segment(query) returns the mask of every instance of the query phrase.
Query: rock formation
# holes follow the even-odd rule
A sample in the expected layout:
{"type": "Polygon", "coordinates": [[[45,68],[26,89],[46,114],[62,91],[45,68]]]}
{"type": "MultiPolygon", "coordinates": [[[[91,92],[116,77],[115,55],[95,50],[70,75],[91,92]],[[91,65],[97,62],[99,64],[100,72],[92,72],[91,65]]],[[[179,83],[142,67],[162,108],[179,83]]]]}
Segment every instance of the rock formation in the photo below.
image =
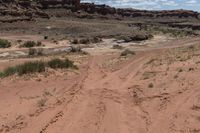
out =
{"type": "Polygon", "coordinates": [[[14,0],[0,0],[0,22],[13,22],[18,20],[20,21],[27,20],[31,20],[33,18],[40,17],[45,18],[49,18],[48,14],[47,14],[37,7],[34,2],[29,1],[25,0],[18,0],[20,1],[14,0]],[[7,18],[7,16],[9,17],[11,18],[7,18]]]}
{"type": "Polygon", "coordinates": [[[104,15],[110,14],[112,15],[116,14],[121,16],[124,17],[132,17],[130,18],[139,17],[143,17],[158,18],[169,17],[186,18],[191,18],[200,19],[200,14],[197,12],[192,11],[188,10],[173,10],[155,11],[140,10],[130,9],[118,9],[105,5],[96,5],[92,3],[81,3],[80,8],[81,6],[81,10],[83,10],[89,13],[96,13],[104,15]]]}
{"type": "Polygon", "coordinates": [[[38,0],[38,3],[42,5],[43,8],[48,8],[49,6],[53,6],[52,7],[60,5],[62,7],[66,6],[64,5],[69,5],[73,6],[77,9],[78,9],[80,4],[80,0],[38,0]]]}
{"type": "Polygon", "coordinates": [[[25,16],[25,20],[30,20],[33,18],[41,17],[44,18],[49,18],[48,12],[44,12],[47,11],[44,9],[50,8],[53,12],[57,7],[62,8],[67,10],[71,10],[74,12],[78,11],[79,12],[84,12],[84,13],[92,15],[93,14],[97,14],[105,16],[107,15],[112,16],[116,16],[116,15],[122,18],[134,18],[138,17],[145,18],[167,18],[165,19],[174,18],[199,19],[200,19],[200,14],[197,12],[186,10],[178,10],[150,11],[145,10],[125,9],[121,9],[115,8],[105,5],[96,5],[92,3],[80,3],[80,0],[0,0],[0,17],[0,21],[6,22],[7,21],[1,19],[5,16],[12,16],[13,21],[17,21],[18,18],[13,18],[16,17],[20,17],[19,19],[21,22],[25,16]]]}

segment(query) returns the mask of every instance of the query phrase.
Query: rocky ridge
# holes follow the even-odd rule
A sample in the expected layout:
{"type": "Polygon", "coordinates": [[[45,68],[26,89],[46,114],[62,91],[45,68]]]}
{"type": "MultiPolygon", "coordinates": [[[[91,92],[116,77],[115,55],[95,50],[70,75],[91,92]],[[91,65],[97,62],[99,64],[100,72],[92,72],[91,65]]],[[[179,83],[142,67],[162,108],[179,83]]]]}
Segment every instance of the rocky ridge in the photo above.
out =
{"type": "Polygon", "coordinates": [[[174,10],[152,11],[143,10],[129,9],[120,9],[108,6],[109,5],[96,5],[92,3],[81,3],[80,0],[28,0],[0,0],[0,22],[10,22],[27,20],[31,20],[38,17],[43,18],[50,18],[49,13],[44,11],[46,11],[46,9],[56,10],[57,8],[61,8],[72,11],[72,13],[76,12],[77,13],[83,13],[83,12],[89,15],[98,14],[104,16],[110,15],[111,16],[117,16],[123,19],[124,18],[139,18],[137,17],[144,18],[173,18],[177,19],[178,18],[195,19],[199,20],[200,18],[200,13],[194,11],[186,10],[174,10]]]}

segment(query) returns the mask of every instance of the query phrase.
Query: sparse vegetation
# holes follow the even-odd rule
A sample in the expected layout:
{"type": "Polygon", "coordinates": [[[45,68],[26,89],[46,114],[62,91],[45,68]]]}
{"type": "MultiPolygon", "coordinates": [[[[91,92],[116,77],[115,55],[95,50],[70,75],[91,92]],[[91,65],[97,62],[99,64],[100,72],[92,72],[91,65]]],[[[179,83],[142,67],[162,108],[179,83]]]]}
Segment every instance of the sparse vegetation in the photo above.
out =
{"type": "Polygon", "coordinates": [[[142,74],[144,75],[142,75],[144,80],[149,79],[156,76],[157,72],[155,71],[149,71],[151,72],[147,71],[142,74]]]}
{"type": "Polygon", "coordinates": [[[99,43],[103,40],[102,39],[98,37],[95,37],[91,38],[84,38],[78,39],[76,38],[71,41],[72,44],[88,44],[95,43],[99,43]]]}
{"type": "Polygon", "coordinates": [[[9,67],[4,70],[1,75],[1,77],[5,77],[10,76],[16,74],[20,75],[21,77],[21,75],[33,73],[38,72],[44,72],[45,70],[45,63],[41,61],[37,61],[33,62],[27,62],[23,64],[12,67],[9,67]]]}
{"type": "Polygon", "coordinates": [[[4,77],[14,75],[17,71],[17,67],[9,67],[5,69],[4,72],[1,72],[1,77],[4,77]]]}
{"type": "Polygon", "coordinates": [[[147,63],[146,61],[146,65],[151,64],[157,60],[158,59],[150,59],[147,63]]]}
{"type": "Polygon", "coordinates": [[[44,91],[43,96],[52,96],[51,92],[47,91],[44,91]]]}
{"type": "Polygon", "coordinates": [[[45,34],[44,39],[47,40],[48,38],[47,34],[46,36],[45,34]]]}
{"type": "Polygon", "coordinates": [[[41,42],[27,41],[23,44],[19,46],[22,47],[31,48],[34,47],[38,47],[42,46],[42,43],[41,42]]]}
{"type": "Polygon", "coordinates": [[[36,51],[36,49],[30,48],[29,47],[28,55],[31,56],[35,55],[36,51]]]}
{"type": "Polygon", "coordinates": [[[39,73],[43,72],[47,69],[45,68],[48,67],[53,69],[57,69],[72,68],[77,69],[77,66],[74,65],[73,62],[68,59],[63,60],[59,59],[53,59],[47,62],[41,61],[27,62],[23,64],[18,65],[11,67],[6,68],[3,72],[0,72],[0,77],[5,77],[10,76],[16,74],[20,76],[25,75],[23,74],[28,74],[39,73]]]}
{"type": "Polygon", "coordinates": [[[189,68],[188,71],[194,71],[194,68],[189,68]]]}
{"type": "Polygon", "coordinates": [[[7,48],[11,47],[11,43],[7,40],[3,39],[0,39],[0,48],[7,48]]]}
{"type": "Polygon", "coordinates": [[[93,43],[98,43],[102,42],[102,39],[98,37],[94,37],[91,41],[93,43]]]}
{"type": "Polygon", "coordinates": [[[21,40],[17,40],[17,43],[21,43],[23,41],[21,40]]]}
{"type": "Polygon", "coordinates": [[[45,98],[41,99],[37,102],[38,107],[39,106],[40,107],[44,107],[46,105],[47,99],[43,99],[45,98]]]}
{"type": "Polygon", "coordinates": [[[136,55],[135,54],[135,52],[128,49],[124,50],[121,54],[121,56],[136,55]]]}
{"type": "Polygon", "coordinates": [[[49,67],[54,69],[61,68],[59,69],[68,68],[76,68],[76,67],[73,63],[73,62],[68,59],[63,60],[56,58],[58,59],[55,59],[51,60],[47,63],[49,67]]]}
{"type": "Polygon", "coordinates": [[[168,27],[162,26],[152,26],[150,27],[149,27],[148,31],[152,33],[152,32],[157,33],[169,34],[170,35],[174,37],[182,37],[190,35],[195,35],[195,33],[193,31],[184,29],[185,30],[181,29],[168,27]]]}
{"type": "Polygon", "coordinates": [[[33,62],[27,62],[21,65],[18,65],[16,68],[18,76],[19,75],[29,74],[38,72],[38,73],[46,71],[45,70],[45,63],[41,61],[37,61],[33,62]]]}
{"type": "Polygon", "coordinates": [[[153,37],[151,34],[135,34],[133,35],[123,35],[117,38],[117,39],[124,40],[124,42],[140,41],[142,41],[150,39],[153,37]]]}
{"type": "Polygon", "coordinates": [[[147,86],[150,88],[153,88],[154,87],[153,83],[151,83],[147,86]]]}
{"type": "Polygon", "coordinates": [[[78,39],[74,39],[70,42],[73,44],[79,44],[79,40],[78,39]]]}
{"type": "Polygon", "coordinates": [[[178,68],[178,72],[180,73],[184,71],[183,70],[182,68],[178,68]]]}
{"type": "Polygon", "coordinates": [[[71,46],[71,48],[70,52],[74,53],[81,52],[82,52],[81,47],[79,47],[71,46]]]}
{"type": "Polygon", "coordinates": [[[28,55],[31,56],[39,56],[43,55],[43,49],[42,48],[38,49],[33,48],[29,48],[28,55]]]}
{"type": "Polygon", "coordinates": [[[177,79],[178,77],[177,73],[175,76],[174,74],[174,79],[177,79]]]}
{"type": "Polygon", "coordinates": [[[81,47],[77,46],[71,46],[70,54],[71,53],[75,53],[86,54],[84,55],[88,54],[88,53],[82,50],[81,47]]]}
{"type": "Polygon", "coordinates": [[[91,43],[89,38],[82,38],[84,39],[80,39],[79,42],[81,44],[90,44],[91,43]]]}
{"type": "Polygon", "coordinates": [[[42,56],[43,54],[43,50],[44,49],[40,48],[38,49],[37,50],[37,56],[42,56]]]}
{"type": "Polygon", "coordinates": [[[119,50],[123,49],[123,46],[117,45],[113,45],[113,49],[121,49],[119,50]]]}

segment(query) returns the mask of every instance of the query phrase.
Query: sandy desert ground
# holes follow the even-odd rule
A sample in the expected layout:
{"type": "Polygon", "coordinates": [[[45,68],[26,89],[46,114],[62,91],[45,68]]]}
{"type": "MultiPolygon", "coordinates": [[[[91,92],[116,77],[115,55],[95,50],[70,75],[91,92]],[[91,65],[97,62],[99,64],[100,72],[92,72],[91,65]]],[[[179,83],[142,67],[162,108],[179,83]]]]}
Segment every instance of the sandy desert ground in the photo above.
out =
{"type": "Polygon", "coordinates": [[[0,133],[200,133],[200,29],[200,13],[188,10],[164,10],[156,11],[114,8],[106,5],[97,5],[93,3],[85,3],[79,0],[0,0],[0,133]],[[25,64],[28,62],[37,62],[34,64],[25,64]],[[52,64],[48,63],[53,60],[52,64]]]}
{"type": "MultiPolygon", "coordinates": [[[[51,70],[40,74],[7,77],[0,80],[0,133],[200,133],[200,93],[199,89],[200,61],[200,37],[192,37],[177,39],[163,36],[156,36],[152,39],[144,42],[137,43],[121,44],[125,47],[135,51],[135,55],[129,55],[124,57],[120,56],[121,50],[112,49],[115,41],[107,39],[103,40],[102,45],[97,45],[91,48],[84,48],[83,50],[88,52],[88,55],[76,54],[55,55],[59,57],[66,57],[74,61],[78,65],[79,70],[61,70],[55,71],[51,70]]],[[[50,56],[44,57],[8,59],[7,58],[0,61],[0,69],[2,70],[8,66],[21,63],[27,60],[47,60],[54,57],[50,56]]],[[[9,39],[17,38],[12,36],[9,39]]],[[[18,48],[12,48],[13,51],[18,48]]]]}

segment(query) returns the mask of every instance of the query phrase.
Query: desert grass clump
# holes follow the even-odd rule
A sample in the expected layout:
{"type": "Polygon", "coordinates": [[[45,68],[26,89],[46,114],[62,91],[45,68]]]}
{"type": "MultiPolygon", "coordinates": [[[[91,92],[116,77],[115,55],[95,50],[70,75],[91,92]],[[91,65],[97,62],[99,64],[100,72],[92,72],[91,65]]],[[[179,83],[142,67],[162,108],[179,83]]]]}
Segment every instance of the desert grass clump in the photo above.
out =
{"type": "Polygon", "coordinates": [[[0,48],[7,48],[11,47],[11,43],[7,40],[3,39],[0,39],[0,48]]]}
{"type": "Polygon", "coordinates": [[[16,74],[20,76],[27,74],[31,74],[45,72],[46,68],[59,69],[69,68],[78,69],[76,65],[74,65],[73,61],[72,61],[68,59],[63,60],[59,59],[53,59],[47,62],[41,61],[39,61],[27,62],[22,64],[11,67],[6,68],[4,71],[0,72],[0,77],[2,78],[16,74]]]}
{"type": "Polygon", "coordinates": [[[60,68],[60,69],[69,68],[76,68],[76,66],[72,63],[74,62],[68,59],[63,60],[56,58],[58,59],[53,59],[47,62],[48,66],[51,68],[55,69],[60,68]]]}
{"type": "Polygon", "coordinates": [[[27,62],[23,64],[19,65],[18,65],[11,67],[6,68],[2,73],[1,71],[0,77],[5,77],[10,76],[15,74],[19,74],[17,75],[21,76],[25,74],[30,74],[38,72],[41,73],[39,72],[44,72],[45,70],[45,63],[41,61],[36,61],[34,62],[27,62]]]}
{"type": "Polygon", "coordinates": [[[21,65],[19,65],[15,68],[17,68],[17,71],[18,75],[21,75],[35,73],[40,73],[45,71],[45,63],[41,61],[37,61],[33,62],[27,62],[21,65]]]}
{"type": "Polygon", "coordinates": [[[40,108],[45,106],[47,101],[47,99],[40,99],[37,103],[38,107],[40,107],[40,108]]]}

